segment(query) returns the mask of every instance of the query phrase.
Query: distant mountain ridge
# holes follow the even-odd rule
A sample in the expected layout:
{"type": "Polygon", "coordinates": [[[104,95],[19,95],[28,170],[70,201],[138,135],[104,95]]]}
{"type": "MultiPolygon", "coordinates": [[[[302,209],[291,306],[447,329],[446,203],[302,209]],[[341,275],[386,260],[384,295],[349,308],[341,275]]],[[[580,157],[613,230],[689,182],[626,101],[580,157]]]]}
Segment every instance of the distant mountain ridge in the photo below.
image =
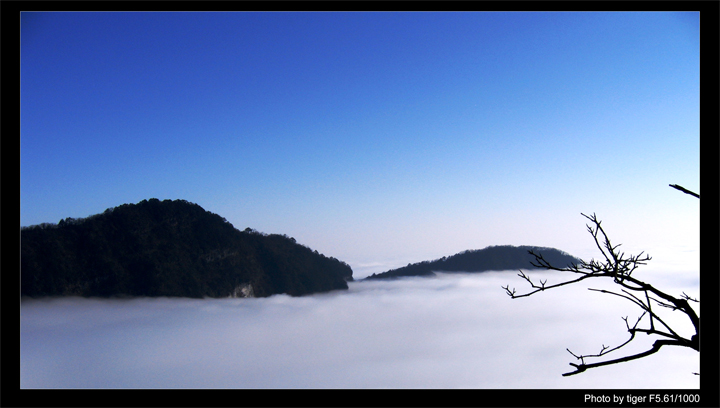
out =
{"type": "Polygon", "coordinates": [[[284,235],[264,234],[251,229],[240,231],[219,215],[206,211],[199,205],[182,200],[166,200],[150,199],[134,204],[125,204],[83,219],[63,219],[57,224],[43,224],[21,228],[21,296],[170,296],[198,298],[203,297],[262,297],[284,293],[295,296],[348,288],[347,281],[352,280],[352,269],[344,262],[320,254],[284,235]]]}
{"type": "Polygon", "coordinates": [[[536,258],[529,254],[530,249],[540,254],[553,266],[563,267],[572,263],[579,263],[580,259],[554,248],[531,246],[516,246],[506,245],[504,246],[491,246],[478,250],[467,250],[449,257],[445,257],[432,261],[425,261],[418,263],[410,264],[406,266],[366,277],[365,279],[383,279],[410,276],[433,276],[435,272],[476,272],[525,269],[537,269],[530,262],[536,258]]]}

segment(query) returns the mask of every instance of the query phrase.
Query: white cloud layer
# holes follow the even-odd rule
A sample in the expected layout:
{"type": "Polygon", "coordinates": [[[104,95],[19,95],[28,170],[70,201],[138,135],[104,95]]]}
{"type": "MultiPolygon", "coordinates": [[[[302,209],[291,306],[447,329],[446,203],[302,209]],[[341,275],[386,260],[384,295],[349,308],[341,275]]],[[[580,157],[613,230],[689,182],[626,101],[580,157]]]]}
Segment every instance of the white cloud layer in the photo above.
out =
{"type": "MultiPolygon", "coordinates": [[[[627,334],[621,317],[638,318],[638,309],[623,299],[570,286],[520,299],[510,299],[500,287],[506,283],[522,292],[528,286],[512,272],[491,272],[480,274],[442,274],[435,278],[411,278],[389,281],[351,282],[349,290],[296,298],[283,295],[253,299],[153,299],[109,300],[72,298],[23,301],[21,308],[21,388],[363,388],[453,388],[508,389],[582,388],[586,389],[699,388],[699,354],[691,350],[667,347],[654,355],[638,361],[594,369],[576,376],[562,377],[574,359],[565,349],[578,353],[596,353],[603,344],[613,346],[624,342],[627,334]]],[[[671,287],[670,294],[698,296],[697,279],[675,279],[668,274],[655,277],[659,287],[671,287]]],[[[626,352],[649,348],[654,339],[639,338],[637,347],[626,352]]],[[[558,282],[556,273],[539,272],[549,277],[549,283],[558,282]]],[[[683,325],[685,335],[692,327],[683,325]]]]}

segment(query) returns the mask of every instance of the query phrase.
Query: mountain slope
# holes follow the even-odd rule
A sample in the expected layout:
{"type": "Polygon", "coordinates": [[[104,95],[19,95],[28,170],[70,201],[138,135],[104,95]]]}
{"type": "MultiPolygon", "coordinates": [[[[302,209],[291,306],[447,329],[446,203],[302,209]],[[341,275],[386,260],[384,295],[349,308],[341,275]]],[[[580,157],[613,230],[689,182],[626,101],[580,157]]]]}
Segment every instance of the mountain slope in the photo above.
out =
{"type": "Polygon", "coordinates": [[[563,267],[572,263],[580,263],[579,259],[554,248],[527,246],[507,246],[492,246],[479,250],[470,250],[436,260],[417,263],[378,274],[374,274],[364,279],[373,279],[394,278],[406,276],[432,276],[436,272],[480,272],[493,270],[536,269],[530,262],[535,258],[527,252],[531,250],[542,253],[544,257],[551,265],[563,267]]]}
{"type": "Polygon", "coordinates": [[[352,279],[352,270],[347,264],[296,243],[294,239],[283,235],[266,235],[250,229],[239,231],[223,218],[185,200],[165,200],[149,199],[136,204],[125,204],[81,220],[65,219],[56,224],[42,224],[21,229],[21,294],[28,296],[173,296],[188,297],[267,296],[283,293],[295,296],[338,289],[347,289],[347,281],[352,279]]]}

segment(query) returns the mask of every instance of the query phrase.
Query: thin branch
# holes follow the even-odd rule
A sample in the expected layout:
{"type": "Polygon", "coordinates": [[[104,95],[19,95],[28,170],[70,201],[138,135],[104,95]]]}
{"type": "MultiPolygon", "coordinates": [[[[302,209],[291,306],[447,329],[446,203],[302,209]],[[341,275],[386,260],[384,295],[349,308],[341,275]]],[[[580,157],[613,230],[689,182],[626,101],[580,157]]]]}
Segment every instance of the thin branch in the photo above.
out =
{"type": "Polygon", "coordinates": [[[630,334],[630,337],[626,341],[619,345],[611,349],[603,344],[601,350],[598,354],[592,355],[577,355],[568,349],[565,349],[577,359],[581,360],[581,365],[585,366],[585,358],[597,358],[610,353],[623,347],[629,343],[634,339],[636,331],[637,326],[646,313],[644,312],[637,320],[631,329],[625,316],[623,319],[630,334]]]}
{"type": "Polygon", "coordinates": [[[674,188],[685,193],[693,196],[699,199],[700,197],[700,195],[684,188],[684,187],[674,184],[670,184],[669,186],[674,188]]]}
{"type": "Polygon", "coordinates": [[[552,285],[548,286],[544,285],[548,280],[542,281],[541,279],[541,287],[532,282],[532,280],[521,270],[518,275],[530,283],[531,287],[536,290],[520,295],[516,295],[515,288],[511,292],[508,288],[509,285],[503,288],[511,298],[515,298],[526,297],[538,292],[574,283],[581,281],[587,278],[599,276],[597,275],[585,274],[579,278],[573,280],[567,281],[552,285]]]}
{"type": "Polygon", "coordinates": [[[615,295],[623,298],[627,299],[636,304],[642,309],[646,312],[648,310],[647,306],[636,298],[634,299],[628,296],[622,295],[615,292],[610,291],[602,289],[597,289],[589,288],[588,290],[600,292],[602,293],[615,295]]]}
{"type": "MultiPolygon", "coordinates": [[[[653,313],[649,305],[645,305],[642,301],[635,296],[625,290],[621,290],[629,296],[622,295],[611,291],[594,289],[588,289],[591,290],[614,295],[627,299],[639,306],[640,308],[649,313],[651,321],[651,331],[643,330],[649,334],[654,332],[654,327],[652,323],[653,318],[658,321],[673,334],[669,337],[671,337],[678,340],[683,339],[657,315],[653,313]]],[[[658,334],[663,332],[656,332],[658,334]]]]}
{"type": "Polygon", "coordinates": [[[588,364],[583,363],[579,364],[570,363],[570,365],[576,367],[575,371],[563,374],[563,376],[569,376],[581,373],[588,369],[597,367],[629,361],[645,357],[658,351],[662,346],[667,345],[686,346],[683,343],[672,340],[658,340],[653,344],[652,348],[644,352],[633,355],[620,358],[596,363],[588,364]]]}
{"type": "Polygon", "coordinates": [[[654,330],[654,317],[655,315],[651,308],[651,304],[649,295],[647,291],[645,291],[647,305],[650,317],[650,330],[654,330]]]}

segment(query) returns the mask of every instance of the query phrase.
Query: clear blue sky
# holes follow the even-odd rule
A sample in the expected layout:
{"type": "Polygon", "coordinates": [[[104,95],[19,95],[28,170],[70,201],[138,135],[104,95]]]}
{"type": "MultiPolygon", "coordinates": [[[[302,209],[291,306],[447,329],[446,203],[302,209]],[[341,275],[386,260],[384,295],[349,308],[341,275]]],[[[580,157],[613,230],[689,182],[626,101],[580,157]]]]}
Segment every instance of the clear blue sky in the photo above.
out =
{"type": "Polygon", "coordinates": [[[699,200],[667,187],[674,182],[699,193],[699,12],[523,13],[210,13],[30,13],[21,15],[21,226],[56,221],[66,217],[85,217],[115,206],[151,198],[188,200],[228,219],[236,228],[291,235],[307,246],[350,263],[355,271],[391,267],[497,244],[553,246],[580,256],[596,255],[580,212],[596,212],[615,239],[631,249],[698,254],[699,200]]]}

